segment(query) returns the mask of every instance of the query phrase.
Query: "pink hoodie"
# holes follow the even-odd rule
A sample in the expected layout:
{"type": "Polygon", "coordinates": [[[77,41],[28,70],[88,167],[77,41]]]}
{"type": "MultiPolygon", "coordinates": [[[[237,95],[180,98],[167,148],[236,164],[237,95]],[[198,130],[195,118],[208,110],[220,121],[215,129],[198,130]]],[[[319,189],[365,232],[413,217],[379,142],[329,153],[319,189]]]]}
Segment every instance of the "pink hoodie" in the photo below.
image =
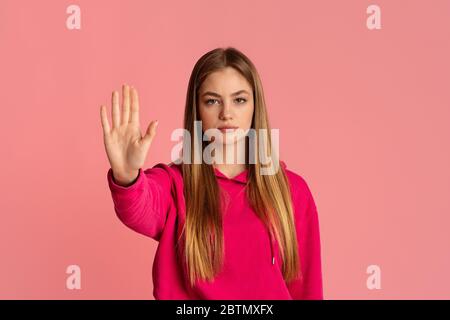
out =
{"type": "Polygon", "coordinates": [[[137,180],[131,186],[123,187],[115,183],[111,167],[108,171],[107,178],[117,216],[128,227],[159,242],[153,265],[154,299],[170,299],[257,300],[323,299],[321,263],[321,250],[317,209],[311,192],[305,180],[300,176],[286,168],[286,164],[280,160],[281,167],[287,174],[292,193],[296,227],[303,278],[286,283],[282,275],[281,264],[282,260],[277,242],[251,208],[245,196],[245,187],[248,169],[230,179],[217,169],[214,169],[219,186],[228,194],[223,223],[225,255],[223,269],[216,277],[213,283],[199,280],[192,289],[189,285],[182,253],[183,245],[176,245],[185,221],[185,206],[181,165],[168,165],[160,163],[144,171],[140,168],[137,180]]]}

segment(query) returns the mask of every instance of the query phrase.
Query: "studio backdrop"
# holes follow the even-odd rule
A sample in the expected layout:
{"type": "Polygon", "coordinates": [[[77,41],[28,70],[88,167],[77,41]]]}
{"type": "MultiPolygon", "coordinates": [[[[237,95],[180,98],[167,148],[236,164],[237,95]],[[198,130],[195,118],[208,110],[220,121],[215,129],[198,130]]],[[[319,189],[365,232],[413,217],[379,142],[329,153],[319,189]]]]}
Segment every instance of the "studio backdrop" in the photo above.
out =
{"type": "Polygon", "coordinates": [[[266,1],[152,1],[23,1],[1,0],[0,5],[0,89],[2,142],[0,182],[0,299],[153,299],[152,266],[158,242],[127,229],[116,216],[107,181],[109,163],[105,153],[100,116],[101,104],[111,110],[111,92],[126,83],[139,90],[141,130],[145,130],[151,121],[159,119],[158,132],[145,162],[145,168],[171,161],[171,152],[176,142],[170,138],[175,129],[182,128],[189,76],[195,63],[205,53],[215,48],[236,47],[252,59],[261,77],[272,128],[278,128],[280,135],[280,159],[307,181],[316,203],[320,226],[324,299],[450,299],[450,293],[450,48],[450,1],[385,1],[266,1]]]}

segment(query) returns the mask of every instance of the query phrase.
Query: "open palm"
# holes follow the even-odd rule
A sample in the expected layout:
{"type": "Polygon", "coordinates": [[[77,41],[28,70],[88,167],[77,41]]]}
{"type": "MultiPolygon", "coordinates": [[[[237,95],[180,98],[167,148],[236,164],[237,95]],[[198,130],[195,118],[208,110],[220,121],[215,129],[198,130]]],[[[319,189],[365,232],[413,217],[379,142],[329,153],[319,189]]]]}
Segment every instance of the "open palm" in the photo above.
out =
{"type": "Polygon", "coordinates": [[[142,137],[139,122],[139,102],[137,90],[133,87],[123,84],[122,89],[123,98],[121,111],[119,104],[119,93],[113,90],[112,97],[112,126],[110,126],[108,121],[106,107],[102,105],[100,109],[101,121],[103,130],[104,144],[109,161],[116,180],[126,183],[132,181],[137,175],[138,171],[144,164],[151,144],[156,132],[158,121],[151,121],[144,136],[142,137]]]}

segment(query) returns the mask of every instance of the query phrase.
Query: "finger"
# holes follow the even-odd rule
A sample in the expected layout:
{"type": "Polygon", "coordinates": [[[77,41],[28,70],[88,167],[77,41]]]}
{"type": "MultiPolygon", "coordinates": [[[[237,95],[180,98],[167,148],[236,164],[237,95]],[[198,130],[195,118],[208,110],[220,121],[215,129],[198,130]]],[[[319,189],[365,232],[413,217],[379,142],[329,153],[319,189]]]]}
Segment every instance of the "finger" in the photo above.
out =
{"type": "Polygon", "coordinates": [[[139,124],[139,100],[137,90],[133,87],[131,87],[131,116],[129,120],[130,123],[134,123],[139,124]]]}
{"type": "Polygon", "coordinates": [[[130,104],[130,88],[129,86],[125,84],[122,88],[123,94],[123,100],[122,113],[121,124],[126,124],[129,122],[130,104]]]}
{"type": "Polygon", "coordinates": [[[112,117],[113,129],[116,128],[118,128],[120,124],[120,116],[119,99],[119,95],[117,91],[113,91],[112,96],[112,117]]]}
{"type": "Polygon", "coordinates": [[[142,143],[148,147],[151,143],[153,139],[156,134],[156,129],[158,125],[158,120],[151,122],[148,127],[145,135],[142,140],[142,143]]]}
{"type": "Polygon", "coordinates": [[[110,128],[109,123],[107,117],[106,107],[102,105],[100,109],[100,113],[102,126],[104,135],[106,135],[110,133],[110,128]]]}

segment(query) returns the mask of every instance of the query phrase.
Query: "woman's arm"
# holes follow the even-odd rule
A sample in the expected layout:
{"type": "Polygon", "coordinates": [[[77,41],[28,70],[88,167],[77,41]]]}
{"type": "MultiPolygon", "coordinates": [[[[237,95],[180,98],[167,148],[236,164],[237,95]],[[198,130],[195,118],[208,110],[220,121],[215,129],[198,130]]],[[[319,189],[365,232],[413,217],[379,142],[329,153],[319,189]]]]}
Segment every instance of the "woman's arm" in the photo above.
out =
{"type": "Polygon", "coordinates": [[[302,195],[297,198],[303,205],[300,204],[296,206],[299,211],[296,215],[296,224],[299,247],[299,253],[303,278],[295,280],[287,285],[293,300],[323,300],[322,270],[321,261],[321,246],[318,214],[315,202],[308,186],[305,181],[301,177],[301,185],[302,195]]]}
{"type": "Polygon", "coordinates": [[[115,181],[111,167],[108,171],[107,178],[113,201],[116,214],[121,221],[130,228],[135,231],[159,241],[162,231],[164,227],[171,199],[171,182],[167,172],[161,168],[154,167],[144,171],[141,167],[140,169],[137,178],[132,184],[126,187],[119,184],[115,181]]]}

